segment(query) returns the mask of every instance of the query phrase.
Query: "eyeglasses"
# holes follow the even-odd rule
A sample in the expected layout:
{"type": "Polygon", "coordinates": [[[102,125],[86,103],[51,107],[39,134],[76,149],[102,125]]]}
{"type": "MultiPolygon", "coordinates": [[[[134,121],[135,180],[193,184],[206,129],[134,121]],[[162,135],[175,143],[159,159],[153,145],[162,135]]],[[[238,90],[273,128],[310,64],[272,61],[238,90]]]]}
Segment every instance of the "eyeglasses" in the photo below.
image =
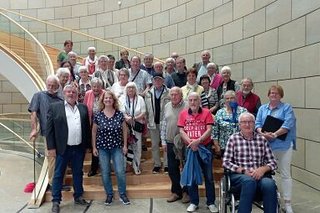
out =
{"type": "Polygon", "coordinates": [[[252,121],[240,121],[240,124],[248,124],[246,125],[250,124],[254,124],[256,122],[252,121]]]}

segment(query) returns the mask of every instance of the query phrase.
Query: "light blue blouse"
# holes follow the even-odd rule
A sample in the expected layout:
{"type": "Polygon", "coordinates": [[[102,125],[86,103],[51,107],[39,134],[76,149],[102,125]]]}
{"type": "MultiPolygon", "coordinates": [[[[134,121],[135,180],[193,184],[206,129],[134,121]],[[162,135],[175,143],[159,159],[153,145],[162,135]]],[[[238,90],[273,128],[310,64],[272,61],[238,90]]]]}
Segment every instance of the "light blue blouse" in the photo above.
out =
{"type": "Polygon", "coordinates": [[[296,119],[292,108],[290,104],[280,102],[277,107],[271,110],[269,107],[269,103],[261,106],[258,111],[256,119],[255,128],[262,128],[263,125],[268,114],[274,117],[285,121],[281,127],[287,129],[288,131],[287,136],[285,141],[279,140],[281,139],[276,139],[272,141],[270,141],[270,145],[273,151],[283,151],[288,150],[293,144],[293,148],[296,149],[296,119]]]}

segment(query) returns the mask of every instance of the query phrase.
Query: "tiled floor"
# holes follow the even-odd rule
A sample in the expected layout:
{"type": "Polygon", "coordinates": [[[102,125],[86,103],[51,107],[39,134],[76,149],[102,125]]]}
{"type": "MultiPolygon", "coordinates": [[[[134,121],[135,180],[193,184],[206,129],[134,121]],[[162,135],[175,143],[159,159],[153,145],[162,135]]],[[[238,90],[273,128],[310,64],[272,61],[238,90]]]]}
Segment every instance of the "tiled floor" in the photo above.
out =
{"type": "MultiPolygon", "coordinates": [[[[38,209],[29,209],[25,207],[30,195],[23,192],[24,186],[33,180],[33,163],[29,156],[23,154],[22,156],[0,152],[0,213],[5,212],[20,212],[35,213],[50,212],[51,208],[51,203],[45,203],[38,209]]],[[[61,207],[61,213],[66,212],[70,213],[77,212],[99,212],[120,213],[124,212],[137,213],[162,213],[173,212],[175,213],[186,212],[187,205],[183,204],[179,201],[174,203],[168,204],[165,199],[151,199],[137,199],[131,200],[132,204],[128,206],[124,206],[120,201],[114,201],[113,205],[108,207],[103,204],[103,201],[93,201],[89,208],[74,205],[73,202],[62,202],[61,207]]],[[[294,180],[293,195],[293,209],[295,213],[320,213],[320,192],[294,180]]],[[[198,213],[210,212],[206,207],[204,198],[201,198],[198,213]]],[[[262,212],[260,210],[254,209],[254,213],[262,212]]]]}

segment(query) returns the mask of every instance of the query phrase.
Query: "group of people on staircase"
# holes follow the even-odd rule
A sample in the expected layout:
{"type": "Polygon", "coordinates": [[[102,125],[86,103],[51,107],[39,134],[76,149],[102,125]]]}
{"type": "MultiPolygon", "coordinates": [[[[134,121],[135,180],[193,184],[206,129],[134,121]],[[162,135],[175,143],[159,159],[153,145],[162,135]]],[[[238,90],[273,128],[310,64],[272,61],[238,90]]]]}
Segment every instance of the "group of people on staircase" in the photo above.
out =
{"type": "MultiPolygon", "coordinates": [[[[28,110],[31,114],[31,130],[30,139],[38,136],[37,119],[40,125],[40,134],[45,137],[46,152],[48,163],[49,184],[52,192],[52,212],[60,212],[61,191],[69,188],[64,186],[64,178],[68,164],[71,168],[73,177],[74,203],[82,205],[89,205],[83,197],[83,164],[86,151],[90,150],[92,154],[92,162],[88,177],[95,176],[100,168],[106,196],[105,205],[112,205],[114,195],[111,178],[112,164],[116,175],[120,200],[126,205],[130,204],[126,190],[126,165],[130,164],[135,175],[142,174],[141,159],[144,138],[150,136],[153,165],[152,174],[168,173],[171,181],[171,195],[166,201],[170,203],[181,199],[183,203],[190,203],[187,212],[195,212],[199,205],[198,185],[202,183],[202,174],[204,178],[207,200],[206,204],[210,212],[218,212],[216,201],[213,173],[213,162],[214,156],[224,157],[230,138],[241,130],[240,118],[243,113],[250,113],[256,120],[255,130],[267,140],[277,160],[282,182],[282,187],[287,213],[293,212],[291,206],[291,194],[292,182],[290,174],[290,164],[295,143],[295,118],[291,105],[281,102],[284,95],[282,87],[278,85],[271,86],[268,92],[269,103],[261,106],[260,98],[252,92],[253,80],[245,77],[240,84],[231,79],[231,68],[225,65],[219,74],[218,64],[210,62],[210,52],[206,50],[201,53],[201,61],[188,69],[184,58],[175,53],[163,62],[154,62],[153,54],[145,54],[142,64],[140,57],[135,55],[130,58],[127,50],[120,50],[120,60],[116,61],[113,55],[96,56],[96,47],[88,47],[88,55],[81,64],[77,62],[78,56],[72,51],[73,43],[68,39],[64,44],[64,50],[58,56],[58,68],[56,74],[48,76],[46,83],[47,90],[34,94],[28,110]],[[262,129],[269,114],[284,121],[282,126],[274,132],[267,132],[262,129]],[[277,138],[287,133],[284,141],[277,138]]],[[[237,173],[238,169],[232,171],[237,173]]]]}

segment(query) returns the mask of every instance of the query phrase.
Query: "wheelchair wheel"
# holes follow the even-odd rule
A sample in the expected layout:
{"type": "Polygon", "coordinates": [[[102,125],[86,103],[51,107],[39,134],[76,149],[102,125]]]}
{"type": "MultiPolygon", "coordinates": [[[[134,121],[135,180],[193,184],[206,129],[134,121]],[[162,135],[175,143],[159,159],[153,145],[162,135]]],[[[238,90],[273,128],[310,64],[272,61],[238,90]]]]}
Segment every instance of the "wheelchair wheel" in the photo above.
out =
{"type": "Polygon", "coordinates": [[[226,196],[227,190],[226,192],[227,185],[225,176],[224,178],[223,176],[220,182],[220,194],[219,211],[221,213],[226,213],[226,196]]]}

